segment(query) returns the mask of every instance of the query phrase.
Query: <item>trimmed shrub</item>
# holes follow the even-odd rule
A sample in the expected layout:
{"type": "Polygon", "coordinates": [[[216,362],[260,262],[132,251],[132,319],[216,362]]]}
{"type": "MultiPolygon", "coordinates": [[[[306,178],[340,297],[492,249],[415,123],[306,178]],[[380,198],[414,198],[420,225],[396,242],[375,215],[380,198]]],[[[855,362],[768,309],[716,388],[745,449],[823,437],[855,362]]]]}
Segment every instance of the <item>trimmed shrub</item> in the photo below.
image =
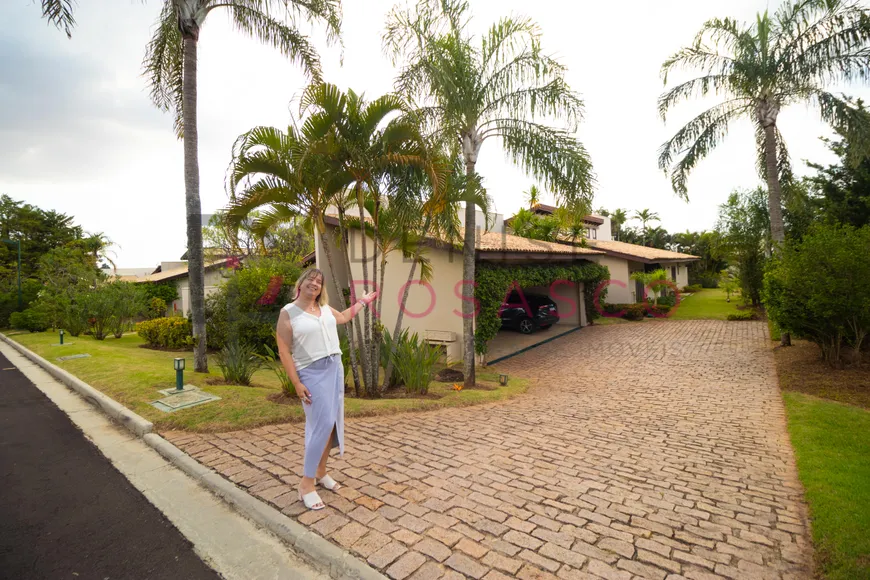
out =
{"type": "MultiPolygon", "coordinates": [[[[263,361],[256,353],[255,349],[251,346],[238,341],[232,341],[216,354],[216,360],[225,380],[229,383],[248,386],[254,373],[261,368],[263,361]]],[[[291,391],[295,394],[295,388],[291,391]]]]}
{"type": "Polygon", "coordinates": [[[189,348],[193,346],[192,326],[189,320],[182,317],[165,317],[141,322],[136,325],[137,332],[150,346],[174,349],[189,348]]]}
{"type": "Polygon", "coordinates": [[[682,291],[686,293],[695,293],[700,292],[703,288],[704,287],[700,284],[691,284],[684,287],[683,287],[682,291]]]}
{"type": "Polygon", "coordinates": [[[612,315],[622,313],[621,317],[627,320],[639,321],[643,319],[646,314],[645,305],[641,303],[619,304],[612,304],[608,303],[603,306],[605,312],[612,315]]]}
{"type": "Polygon", "coordinates": [[[735,312],[727,315],[727,320],[732,321],[742,321],[757,320],[759,315],[753,310],[744,310],[742,311],[735,312]]]}
{"type": "Polygon", "coordinates": [[[14,329],[25,330],[31,332],[44,332],[49,328],[49,324],[47,318],[43,312],[33,308],[29,308],[21,312],[13,312],[10,316],[10,324],[14,329]]]}

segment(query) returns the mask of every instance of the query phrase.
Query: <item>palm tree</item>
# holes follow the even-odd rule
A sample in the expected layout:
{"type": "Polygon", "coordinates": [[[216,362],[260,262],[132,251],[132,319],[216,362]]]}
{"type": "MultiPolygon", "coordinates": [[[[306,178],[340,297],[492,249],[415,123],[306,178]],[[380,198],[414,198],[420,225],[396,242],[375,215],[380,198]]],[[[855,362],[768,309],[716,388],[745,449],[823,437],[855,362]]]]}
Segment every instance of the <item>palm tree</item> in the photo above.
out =
{"type": "Polygon", "coordinates": [[[616,235],[616,240],[619,241],[622,227],[628,219],[627,212],[623,209],[615,209],[610,216],[612,227],[616,235]]]}
{"type": "Polygon", "coordinates": [[[539,204],[541,200],[540,192],[539,188],[535,185],[531,185],[528,191],[524,193],[524,197],[528,204],[530,210],[534,210],[535,206],[539,204]]]}
{"type": "MultiPolygon", "coordinates": [[[[360,218],[366,214],[366,198],[371,199],[372,238],[376,241],[372,258],[372,276],[370,280],[368,266],[368,244],[362,244],[362,263],[364,292],[369,292],[369,283],[378,281],[378,242],[380,238],[380,210],[384,201],[385,189],[389,189],[394,182],[402,181],[410,169],[417,169],[430,177],[436,198],[441,194],[439,171],[420,132],[416,117],[408,115],[406,104],[396,95],[388,94],[369,102],[350,89],[346,94],[331,84],[313,84],[303,93],[302,109],[310,113],[306,121],[306,127],[314,140],[324,140],[335,145],[334,167],[349,177],[349,187],[358,206],[360,218]]],[[[378,394],[378,370],[380,335],[371,310],[365,309],[364,329],[358,329],[366,390],[370,395],[378,394]]],[[[380,311],[384,295],[382,291],[377,298],[376,310],[380,311]]]]}
{"type": "MultiPolygon", "coordinates": [[[[394,61],[402,66],[396,85],[399,93],[418,100],[417,113],[432,137],[462,157],[469,187],[480,181],[476,173],[476,165],[482,144],[490,138],[499,139],[510,158],[554,193],[558,202],[589,205],[592,187],[591,163],[585,149],[572,135],[583,111],[582,100],[566,85],[563,66],[541,51],[539,28],[528,19],[503,18],[475,42],[468,28],[469,6],[465,0],[422,0],[412,9],[396,7],[390,12],[384,42],[394,61]],[[566,120],[567,130],[538,122],[541,117],[566,120]]],[[[475,385],[475,351],[473,325],[473,285],[475,269],[476,205],[466,198],[463,252],[463,274],[462,313],[464,321],[465,387],[475,385]]]]}
{"type": "MultiPolygon", "coordinates": [[[[853,101],[833,95],[826,87],[858,79],[866,80],[870,59],[870,17],[868,11],[852,0],[798,0],[784,4],[774,15],[758,14],[755,22],[747,25],[731,19],[713,19],[705,23],[692,44],[676,53],[662,65],[662,75],[666,85],[670,72],[678,68],[700,69],[703,75],[673,87],[659,98],[659,109],[663,119],[674,106],[694,96],[704,97],[712,93],[726,99],[693,119],[660,148],[659,165],[665,171],[670,170],[674,191],[687,198],[687,178],[692,169],[723,140],[732,122],[746,117],[755,124],[758,172],[767,181],[771,236],[777,252],[785,239],[782,204],[781,180],[790,176],[788,152],[777,125],[778,116],[785,107],[796,104],[815,105],[823,121],[852,140],[861,155],[870,149],[870,115],[853,101]]],[[[782,344],[790,344],[788,333],[782,333],[782,344]]]]}
{"type": "Polygon", "coordinates": [[[639,219],[642,223],[642,234],[643,238],[642,245],[646,245],[646,239],[648,228],[647,223],[654,221],[660,221],[658,214],[655,212],[651,212],[648,208],[635,212],[634,219],[639,219]]]}
{"type": "Polygon", "coordinates": [[[154,35],[148,45],[144,65],[150,85],[152,101],[162,110],[175,112],[175,131],[184,141],[184,164],[190,291],[195,347],[195,371],[207,372],[204,301],[204,271],[202,241],[201,207],[199,189],[197,106],[197,51],[199,35],[207,16],[218,8],[227,12],[233,25],[241,32],[276,48],[284,55],[301,65],[306,74],[315,79],[320,79],[320,64],[316,51],[305,36],[295,27],[297,16],[308,22],[324,22],[329,32],[330,40],[338,37],[340,25],[340,6],[337,0],[164,0],[154,35]],[[289,25],[275,18],[273,12],[283,12],[289,21],[289,25]]]}

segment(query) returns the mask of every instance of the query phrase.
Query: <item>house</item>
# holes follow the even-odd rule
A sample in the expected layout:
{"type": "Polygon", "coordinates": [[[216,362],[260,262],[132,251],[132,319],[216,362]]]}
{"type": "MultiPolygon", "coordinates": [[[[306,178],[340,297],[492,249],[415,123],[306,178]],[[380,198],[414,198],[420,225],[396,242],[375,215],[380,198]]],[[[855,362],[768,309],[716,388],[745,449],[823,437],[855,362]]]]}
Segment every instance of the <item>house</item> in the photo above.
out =
{"type": "MultiPolygon", "coordinates": [[[[168,305],[168,314],[179,314],[187,317],[191,309],[189,286],[188,262],[184,260],[163,262],[149,274],[143,275],[134,275],[118,276],[118,280],[140,283],[147,283],[170,282],[175,284],[178,292],[179,298],[168,305]]],[[[239,262],[238,258],[230,257],[217,260],[206,262],[205,269],[204,289],[206,298],[217,290],[224,277],[224,270],[239,262]]]]}
{"type": "MultiPolygon", "coordinates": [[[[663,268],[669,274],[669,280],[681,289],[688,284],[688,264],[701,258],[696,256],[665,250],[621,242],[613,240],[610,218],[606,216],[588,215],[583,218],[585,226],[585,246],[601,251],[604,255],[593,260],[608,267],[611,274],[611,282],[608,287],[606,301],[610,303],[631,303],[644,301],[644,290],[642,284],[631,280],[630,275],[637,271],[650,271],[663,268]]],[[[543,204],[537,204],[530,209],[537,215],[550,215],[558,208],[543,204]]],[[[513,218],[506,218],[504,222],[508,227],[513,218]]]]}
{"type": "MultiPolygon", "coordinates": [[[[442,240],[430,237],[426,242],[425,258],[431,263],[432,283],[421,283],[419,266],[409,287],[402,326],[442,348],[448,361],[457,361],[463,358],[463,328],[462,305],[463,256],[461,249],[442,240]]],[[[477,229],[476,244],[476,259],[478,263],[543,265],[584,263],[605,255],[603,251],[566,244],[528,239],[505,233],[502,217],[494,213],[490,218],[502,228],[500,232],[477,229]]],[[[347,231],[350,272],[336,244],[338,224],[337,215],[326,214],[327,243],[332,256],[335,281],[340,288],[349,288],[353,284],[357,295],[363,294],[363,240],[359,229],[347,231]]],[[[402,294],[408,282],[412,261],[397,251],[388,254],[383,278],[381,322],[392,334],[400,311],[402,294]]],[[[523,288],[524,292],[549,295],[565,314],[553,328],[554,333],[587,325],[582,283],[552,289],[548,287],[523,288]]],[[[330,271],[324,247],[317,235],[315,241],[315,264],[329,276],[330,271]]],[[[326,279],[331,305],[337,309],[341,305],[332,280],[326,279]]],[[[366,238],[368,278],[372,278],[371,258],[374,250],[371,239],[366,238]]],[[[478,224],[483,223],[483,215],[478,211],[478,224]]]]}
{"type": "MultiPolygon", "coordinates": [[[[666,267],[679,288],[688,283],[687,266],[698,257],[612,241],[609,217],[589,215],[584,220],[590,233],[584,244],[533,240],[506,233],[509,222],[499,214],[490,214],[490,231],[483,231],[484,214],[477,210],[476,264],[501,264],[540,265],[598,263],[608,267],[611,273],[606,301],[614,304],[641,301],[645,293],[629,278],[632,272],[666,267]]],[[[428,341],[443,347],[447,360],[461,360],[463,356],[462,280],[463,264],[461,251],[456,245],[431,237],[424,242],[432,273],[432,283],[420,283],[419,266],[410,284],[402,325],[428,341]]],[[[340,309],[340,299],[336,294],[336,285],[345,291],[353,285],[356,296],[364,293],[363,242],[366,248],[368,278],[373,279],[372,258],[375,249],[370,238],[364,240],[358,228],[346,232],[349,268],[338,248],[338,215],[328,212],[325,218],[327,246],[331,254],[335,280],[326,280],[332,306],[340,309]]],[[[400,311],[402,294],[408,285],[412,261],[396,251],[388,254],[385,271],[378,273],[378,281],[383,280],[380,320],[392,334],[400,311]]],[[[581,282],[570,287],[561,286],[522,288],[523,292],[547,295],[559,306],[560,315],[564,314],[548,333],[540,333],[543,339],[587,325],[584,288],[581,282]]],[[[492,342],[501,341],[500,355],[529,346],[528,338],[503,330],[492,342]]],[[[315,264],[330,277],[330,271],[325,250],[319,236],[315,236],[315,254],[306,257],[306,262],[315,264]]],[[[464,222],[464,213],[460,211],[460,219],[464,222]]],[[[551,208],[539,207],[544,213],[551,208]]]]}

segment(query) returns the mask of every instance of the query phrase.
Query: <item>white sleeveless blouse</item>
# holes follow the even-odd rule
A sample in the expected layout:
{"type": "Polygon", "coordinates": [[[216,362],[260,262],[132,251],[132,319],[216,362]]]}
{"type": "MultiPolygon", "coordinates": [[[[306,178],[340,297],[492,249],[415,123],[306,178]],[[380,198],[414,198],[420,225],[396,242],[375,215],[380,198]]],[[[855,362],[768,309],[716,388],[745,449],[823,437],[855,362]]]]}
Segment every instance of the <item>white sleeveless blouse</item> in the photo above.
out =
{"type": "Polygon", "coordinates": [[[320,359],[333,354],[341,354],[340,343],[337,331],[337,322],[329,306],[320,306],[320,318],[307,312],[292,304],[288,304],[283,308],[288,312],[293,333],[292,355],[298,371],[320,359]]]}

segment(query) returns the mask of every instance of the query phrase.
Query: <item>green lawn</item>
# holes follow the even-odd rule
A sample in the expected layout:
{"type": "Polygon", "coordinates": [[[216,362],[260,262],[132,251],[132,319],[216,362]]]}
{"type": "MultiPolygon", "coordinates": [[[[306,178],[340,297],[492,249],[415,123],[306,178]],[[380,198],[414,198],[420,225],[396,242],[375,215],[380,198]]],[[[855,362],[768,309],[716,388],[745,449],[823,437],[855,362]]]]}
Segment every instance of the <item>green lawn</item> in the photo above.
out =
{"type": "Polygon", "coordinates": [[[829,580],[870,579],[870,412],[859,408],[827,401],[800,393],[783,392],[788,415],[788,428],[795,451],[800,478],[805,488],[810,509],[817,564],[822,574],[829,580]]]}
{"type": "Polygon", "coordinates": [[[738,312],[737,306],[739,302],[739,296],[732,296],[731,302],[726,302],[726,294],[724,290],[718,289],[705,289],[689,296],[683,296],[679,306],[672,310],[672,314],[669,318],[675,320],[690,320],[709,319],[726,320],[728,314],[738,312]]]}
{"type": "MultiPolygon", "coordinates": [[[[157,430],[223,431],[274,423],[304,420],[304,414],[300,404],[276,404],[266,399],[268,395],[278,393],[280,388],[277,379],[269,369],[256,372],[252,382],[257,386],[213,385],[206,381],[222,379],[219,368],[210,360],[210,375],[185,371],[185,383],[195,385],[210,393],[220,396],[222,400],[166,414],[148,404],[162,396],[157,390],[175,387],[175,373],[172,362],[175,357],[186,356],[188,368],[192,367],[192,353],[163,352],[142,348],[143,340],[134,334],[98,341],[90,337],[66,337],[66,346],[51,346],[59,341],[56,333],[17,333],[13,330],[6,335],[98,389],[138,414],[153,422],[157,430]],[[91,354],[90,358],[58,362],[56,358],[73,354],[91,354]]],[[[415,399],[386,399],[370,400],[345,397],[345,416],[369,416],[499,401],[526,391],[528,381],[512,376],[508,385],[490,390],[475,389],[457,392],[452,389],[452,384],[432,382],[428,392],[441,398],[415,399]]],[[[495,386],[498,374],[481,369],[477,373],[478,382],[495,386]]]]}

